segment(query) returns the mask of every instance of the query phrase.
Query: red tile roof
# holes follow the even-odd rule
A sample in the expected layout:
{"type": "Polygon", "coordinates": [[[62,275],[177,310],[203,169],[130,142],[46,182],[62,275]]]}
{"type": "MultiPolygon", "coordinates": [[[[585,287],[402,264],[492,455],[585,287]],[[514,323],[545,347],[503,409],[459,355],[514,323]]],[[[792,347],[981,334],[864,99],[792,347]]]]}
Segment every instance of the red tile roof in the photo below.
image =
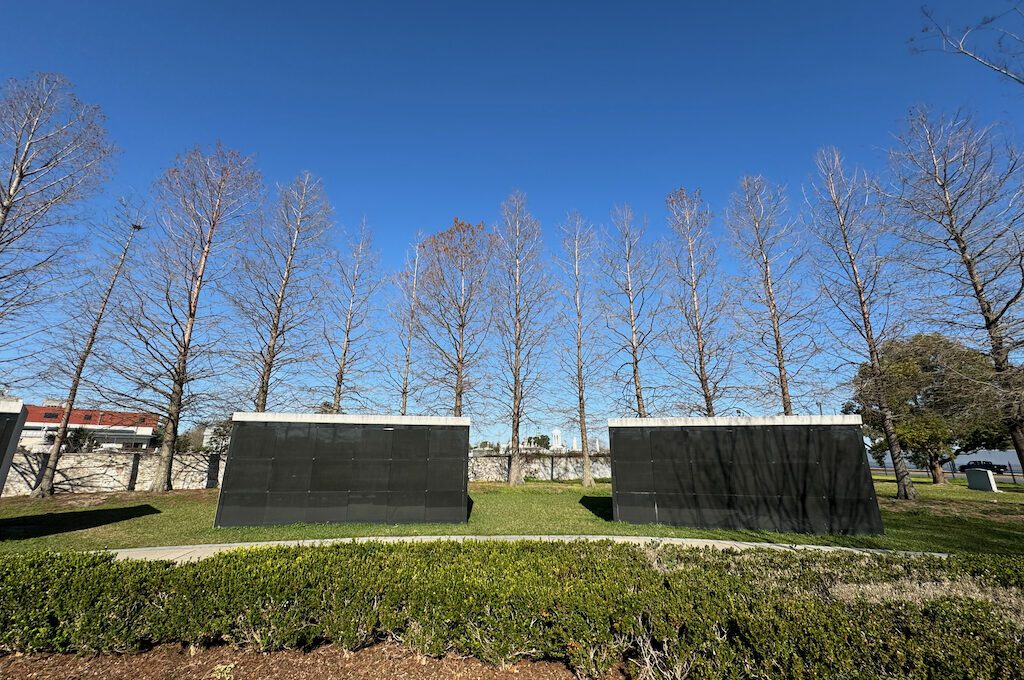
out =
{"type": "MultiPolygon", "coordinates": [[[[124,412],[95,409],[73,409],[68,423],[73,426],[82,425],[87,425],[121,427],[156,427],[158,422],[158,415],[139,412],[124,412]]],[[[52,407],[48,406],[26,405],[28,413],[25,423],[48,423],[59,424],[63,413],[63,407],[58,406],[52,407]]]]}

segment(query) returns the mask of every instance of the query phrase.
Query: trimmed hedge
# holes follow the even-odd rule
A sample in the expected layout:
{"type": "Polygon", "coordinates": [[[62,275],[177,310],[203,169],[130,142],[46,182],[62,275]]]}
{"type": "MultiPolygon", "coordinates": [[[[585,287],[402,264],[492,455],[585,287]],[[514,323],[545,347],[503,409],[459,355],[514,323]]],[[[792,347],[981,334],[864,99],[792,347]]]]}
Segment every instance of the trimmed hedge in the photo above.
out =
{"type": "Polygon", "coordinates": [[[104,554],[48,553],[10,554],[0,561],[0,651],[131,652],[169,641],[193,645],[235,644],[259,649],[306,648],[329,642],[353,649],[390,637],[432,656],[452,652],[499,664],[522,658],[563,659],[581,675],[598,675],[622,658],[637,676],[844,678],[1014,678],[1024,672],[1021,618],[985,600],[963,597],[872,601],[832,596],[834,585],[897,582],[968,582],[980,588],[1020,589],[1024,559],[867,556],[845,553],[730,552],[640,548],[609,543],[441,542],[425,544],[343,544],[318,548],[274,548],[228,552],[193,564],[117,561],[104,554]]]}

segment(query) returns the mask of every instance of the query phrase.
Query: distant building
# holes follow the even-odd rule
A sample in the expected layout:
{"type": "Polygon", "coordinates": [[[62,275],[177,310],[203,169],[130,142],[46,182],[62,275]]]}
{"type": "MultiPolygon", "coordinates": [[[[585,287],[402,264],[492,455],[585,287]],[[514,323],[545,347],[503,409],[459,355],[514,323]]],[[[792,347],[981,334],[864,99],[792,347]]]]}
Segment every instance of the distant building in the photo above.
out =
{"type": "MultiPolygon", "coordinates": [[[[149,447],[158,423],[158,415],[139,412],[127,412],[96,409],[72,409],[68,430],[84,429],[98,448],[136,449],[149,447]]],[[[48,401],[41,405],[26,405],[28,413],[19,441],[19,446],[33,453],[47,453],[51,447],[63,413],[63,406],[60,402],[48,401]]]]}

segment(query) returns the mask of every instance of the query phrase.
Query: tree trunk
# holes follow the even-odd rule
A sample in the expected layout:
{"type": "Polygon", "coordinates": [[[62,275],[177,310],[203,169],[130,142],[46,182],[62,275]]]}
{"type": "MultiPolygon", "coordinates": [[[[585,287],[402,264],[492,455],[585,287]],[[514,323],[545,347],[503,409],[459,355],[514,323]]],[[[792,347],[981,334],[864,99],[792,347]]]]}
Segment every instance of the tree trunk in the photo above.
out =
{"type": "Polygon", "coordinates": [[[66,439],[70,420],[85,367],[98,335],[111,296],[123,268],[132,242],[136,233],[141,227],[132,225],[127,239],[105,290],[85,343],[79,355],[63,410],[62,417],[48,457],[42,478],[31,494],[35,497],[53,496],[55,476],[63,445],[66,439]]]}
{"type": "Polygon", "coordinates": [[[587,427],[586,422],[585,380],[582,351],[582,333],[580,328],[577,334],[577,381],[578,415],[581,439],[581,451],[583,458],[583,465],[582,486],[591,488],[594,484],[592,474],[592,468],[589,451],[587,427]]]}
{"type": "MultiPolygon", "coordinates": [[[[962,234],[953,228],[954,223],[951,219],[947,230],[951,235],[971,283],[973,293],[987,333],[994,369],[1000,377],[1011,377],[1014,369],[1010,362],[1004,327],[1004,315],[1009,309],[1009,305],[1005,306],[1001,313],[997,313],[990,298],[983,279],[978,270],[976,258],[962,234]]],[[[1003,406],[1007,415],[1004,421],[1010,431],[1012,442],[1020,464],[1024,470],[1024,425],[1021,421],[1014,404],[1010,403],[1003,406]]],[[[947,210],[947,214],[951,216],[955,214],[952,200],[947,189],[943,187],[947,210]]]]}
{"type": "Polygon", "coordinates": [[[627,267],[627,284],[628,306],[631,335],[631,343],[630,347],[632,367],[632,376],[634,388],[636,409],[638,417],[645,419],[648,415],[644,401],[640,369],[639,342],[637,331],[637,320],[634,305],[634,297],[630,272],[627,267]]]}
{"type": "Polygon", "coordinates": [[[904,500],[914,500],[918,497],[899,443],[891,411],[886,408],[883,412],[883,429],[892,460],[897,484],[897,499],[904,500]]]}
{"type": "Polygon", "coordinates": [[[456,380],[454,390],[453,417],[461,417],[463,409],[463,379],[461,367],[457,372],[456,380]]]}
{"type": "Polygon", "coordinates": [[[780,319],[775,297],[774,284],[772,278],[770,262],[768,260],[767,254],[762,251],[762,256],[764,267],[764,284],[775,350],[775,362],[778,375],[781,399],[784,415],[793,416],[793,408],[790,394],[788,373],[786,365],[785,347],[780,324],[780,319]]]}
{"type": "Polygon", "coordinates": [[[347,363],[348,345],[348,339],[347,334],[343,342],[342,355],[338,362],[338,367],[335,374],[335,385],[332,394],[332,404],[331,413],[338,414],[342,413],[341,405],[343,394],[347,363]]]}
{"type": "Polygon", "coordinates": [[[698,364],[698,378],[705,404],[705,416],[710,417],[715,417],[714,397],[711,388],[707,365],[708,361],[704,327],[698,290],[698,275],[696,267],[694,248],[694,238],[688,235],[687,244],[689,271],[690,307],[693,314],[693,326],[696,345],[698,364]]]}
{"type": "Polygon", "coordinates": [[[413,341],[416,325],[417,290],[420,250],[420,246],[417,242],[414,259],[411,282],[410,301],[406,331],[407,335],[402,375],[400,416],[407,415],[409,392],[409,381],[411,369],[413,345],[413,341]]]}
{"type": "Polygon", "coordinates": [[[158,469],[151,486],[151,491],[164,492],[172,489],[172,464],[184,394],[185,385],[188,379],[188,361],[191,350],[191,340],[198,312],[198,305],[211,246],[213,231],[217,225],[212,225],[208,232],[207,239],[199,263],[190,294],[187,318],[178,347],[178,355],[175,365],[164,430],[164,436],[161,443],[158,469]]]}
{"type": "Polygon", "coordinates": [[[264,364],[264,369],[261,373],[259,384],[254,404],[256,412],[263,412],[266,410],[266,406],[269,390],[269,374],[266,370],[266,364],[264,364]]]}
{"type": "Polygon", "coordinates": [[[335,384],[332,396],[332,413],[338,414],[342,412],[341,405],[344,392],[344,384],[349,364],[349,358],[350,342],[353,328],[355,296],[350,299],[346,313],[343,334],[342,349],[335,375],[335,384]]]}
{"type": "Polygon", "coordinates": [[[36,497],[46,497],[54,494],[54,481],[62,448],[66,438],[69,427],[69,423],[85,363],[92,344],[91,339],[87,343],[87,349],[80,355],[63,410],[62,418],[55,436],[46,464],[42,478],[36,488],[32,491],[31,496],[36,497]]]}
{"type": "Polygon", "coordinates": [[[592,465],[587,437],[587,431],[585,417],[585,408],[581,399],[580,406],[580,415],[581,449],[583,466],[582,477],[582,487],[590,487],[594,486],[594,481],[592,471],[592,465]]]}
{"type": "Polygon", "coordinates": [[[630,327],[630,359],[633,364],[633,389],[636,402],[637,418],[647,418],[647,409],[644,405],[643,398],[643,384],[640,379],[640,340],[637,336],[637,315],[634,303],[635,294],[633,290],[633,275],[632,264],[627,260],[626,267],[626,296],[629,301],[630,327]]]}
{"type": "Polygon", "coordinates": [[[524,469],[519,441],[519,429],[517,423],[513,428],[511,443],[509,450],[510,460],[508,483],[511,486],[519,485],[523,483],[524,469]]]}
{"type": "Polygon", "coordinates": [[[456,346],[456,366],[455,364],[456,377],[454,385],[454,392],[453,417],[462,417],[463,407],[464,378],[465,362],[465,346],[464,342],[466,327],[464,323],[460,322],[458,329],[458,340],[456,346]]]}
{"type": "Polygon", "coordinates": [[[521,405],[522,401],[518,379],[516,378],[513,391],[513,406],[511,422],[511,459],[509,480],[508,481],[509,485],[519,485],[523,483],[523,463],[519,443],[521,423],[521,405]]]}
{"type": "Polygon", "coordinates": [[[159,492],[164,492],[172,490],[172,475],[173,455],[175,447],[183,393],[183,381],[176,379],[172,388],[172,393],[168,405],[159,455],[157,470],[151,483],[150,491],[159,492]]]}
{"type": "Polygon", "coordinates": [[[1015,421],[1010,424],[1009,429],[1013,445],[1016,452],[1021,470],[1024,470],[1024,424],[1018,421],[1015,421]]]}
{"type": "Polygon", "coordinates": [[[254,401],[255,411],[265,413],[268,399],[270,383],[277,352],[277,345],[280,328],[280,320],[283,307],[283,300],[275,311],[270,334],[261,367],[256,397],[254,401]]]}
{"type": "Polygon", "coordinates": [[[893,465],[897,483],[897,500],[914,500],[917,496],[896,432],[893,413],[887,398],[878,342],[875,333],[868,301],[867,289],[859,267],[841,211],[837,211],[839,215],[843,242],[852,275],[852,281],[857,293],[859,306],[872,374],[877,388],[879,406],[883,419],[883,430],[893,465]]]}
{"type": "Polygon", "coordinates": [[[257,412],[265,412],[269,393],[269,389],[273,370],[278,351],[277,347],[281,332],[282,320],[287,299],[287,292],[292,273],[294,260],[299,243],[299,230],[293,232],[280,284],[274,302],[274,307],[269,332],[268,340],[261,368],[255,406],[257,412]]]}
{"type": "Polygon", "coordinates": [[[946,484],[947,482],[944,469],[941,462],[937,462],[933,461],[931,464],[930,471],[932,478],[932,483],[936,485],[941,484],[946,484]]]}

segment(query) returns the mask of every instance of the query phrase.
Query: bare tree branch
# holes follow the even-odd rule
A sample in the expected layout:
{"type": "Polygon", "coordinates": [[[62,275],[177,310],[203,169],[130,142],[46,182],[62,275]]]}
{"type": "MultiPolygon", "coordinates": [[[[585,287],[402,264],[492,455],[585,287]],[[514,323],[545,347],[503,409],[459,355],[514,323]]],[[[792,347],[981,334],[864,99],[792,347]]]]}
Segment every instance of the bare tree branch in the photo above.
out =
{"type": "Polygon", "coordinates": [[[0,95],[0,349],[10,349],[30,336],[38,325],[29,323],[28,312],[43,300],[60,272],[55,268],[67,240],[55,229],[69,223],[75,216],[73,209],[83,199],[92,195],[107,178],[114,150],[103,126],[104,118],[98,107],[82,103],[74,94],[68,81],[56,74],[41,73],[28,80],[9,80],[0,95]]]}
{"type": "MultiPolygon", "coordinates": [[[[394,278],[394,283],[399,299],[398,304],[392,306],[392,318],[399,330],[397,336],[401,354],[397,379],[394,380],[399,394],[401,415],[408,415],[410,402],[417,391],[414,386],[414,367],[416,363],[414,353],[414,346],[420,321],[419,313],[421,304],[420,295],[421,260],[423,244],[423,238],[418,235],[416,241],[413,245],[412,254],[407,256],[405,266],[394,278]]],[[[393,376],[394,372],[389,370],[388,374],[393,376]]]]}
{"type": "Polygon", "coordinates": [[[73,364],[74,368],[70,380],[68,392],[65,398],[61,417],[42,476],[32,495],[38,497],[53,496],[55,477],[60,457],[68,435],[69,423],[85,373],[87,363],[99,338],[102,326],[116,287],[126,265],[132,243],[138,231],[142,229],[139,216],[125,214],[121,228],[126,233],[123,244],[113,266],[110,271],[106,286],[102,289],[92,322],[81,344],[77,345],[73,364]]]}
{"type": "Polygon", "coordinates": [[[940,42],[939,50],[963,56],[1019,85],[1024,85],[1024,11],[1018,3],[998,14],[983,17],[974,24],[957,29],[952,29],[938,20],[932,11],[926,7],[922,9],[926,23],[921,33],[929,37],[936,35],[940,42]]]}
{"type": "Polygon", "coordinates": [[[218,145],[208,154],[196,147],[178,158],[157,183],[157,219],[160,233],[145,265],[126,279],[130,284],[130,300],[118,313],[120,341],[104,362],[113,378],[103,388],[109,400],[145,404],[147,410],[163,414],[159,468],[151,490],[170,490],[172,457],[182,414],[201,398],[192,386],[218,373],[217,361],[225,355],[214,333],[221,306],[208,303],[203,294],[209,284],[225,277],[234,258],[229,257],[251,225],[260,194],[260,175],[253,167],[252,159],[218,145]]]}
{"type": "Polygon", "coordinates": [[[862,389],[870,391],[879,407],[879,418],[897,478],[897,499],[915,499],[916,493],[897,435],[893,409],[887,400],[887,391],[881,361],[881,345],[889,336],[884,321],[889,307],[893,304],[891,287],[886,282],[890,260],[882,250],[883,239],[887,236],[869,180],[861,174],[847,175],[837,148],[821,150],[817,157],[818,183],[812,186],[810,203],[812,230],[820,246],[815,252],[815,270],[819,279],[823,298],[828,299],[839,313],[845,333],[833,333],[846,353],[867,357],[869,381],[865,382],[862,389]]]}
{"type": "Polygon", "coordinates": [[[665,253],[667,268],[673,284],[670,293],[671,315],[676,326],[670,336],[676,360],[685,367],[685,375],[679,376],[679,383],[687,388],[688,394],[682,395],[680,406],[688,411],[711,417],[716,416],[716,404],[722,401],[728,389],[726,382],[732,370],[734,340],[729,333],[727,312],[731,303],[731,294],[721,279],[715,242],[709,230],[712,215],[698,190],[691,193],[680,187],[666,198],[672,240],[665,253]],[[692,395],[699,397],[696,404],[692,395]]]}
{"type": "Polygon", "coordinates": [[[227,295],[248,330],[244,348],[239,358],[241,367],[254,375],[254,387],[251,398],[256,411],[265,411],[275,388],[288,380],[288,369],[309,363],[313,357],[313,340],[320,336],[310,332],[313,321],[318,319],[322,296],[327,233],[331,228],[331,207],[323,193],[320,181],[307,172],[300,174],[290,185],[279,187],[277,202],[272,214],[255,237],[250,247],[244,249],[236,276],[232,278],[227,295]]]}
{"type": "Polygon", "coordinates": [[[935,293],[931,321],[959,335],[976,347],[984,347],[991,359],[1000,383],[995,387],[1019,460],[1024,467],[1024,372],[1014,359],[1024,347],[1024,157],[1016,148],[1003,142],[992,128],[976,128],[968,116],[934,117],[921,108],[913,112],[891,155],[894,185],[891,198],[897,209],[907,262],[920,278],[924,288],[935,293]]]}
{"type": "Polygon", "coordinates": [[[615,372],[624,388],[624,405],[628,405],[628,411],[638,417],[648,417],[650,413],[649,394],[645,394],[644,368],[653,357],[654,346],[658,336],[655,323],[661,307],[659,264],[656,248],[645,242],[646,224],[637,225],[631,207],[625,205],[614,210],[612,216],[613,232],[603,253],[608,288],[604,295],[606,321],[615,355],[619,357],[616,361],[615,372]]]}
{"type": "Polygon", "coordinates": [[[332,413],[343,413],[347,403],[360,404],[365,398],[363,378],[369,366],[375,363],[376,354],[371,342],[378,330],[373,323],[375,314],[374,299],[384,282],[379,272],[379,256],[373,245],[373,235],[364,219],[353,237],[349,241],[344,252],[337,254],[334,261],[336,294],[331,294],[325,336],[332,382],[331,401],[324,404],[323,410],[332,413]]]}
{"type": "Polygon", "coordinates": [[[572,419],[579,429],[583,462],[582,486],[589,487],[594,484],[590,454],[590,445],[588,431],[588,391],[596,365],[594,350],[596,342],[597,302],[594,298],[592,274],[587,266],[594,260],[597,251],[596,236],[593,228],[579,213],[571,212],[560,227],[562,250],[560,264],[565,282],[562,287],[565,306],[567,310],[564,316],[571,333],[571,353],[559,352],[563,371],[568,377],[575,390],[575,407],[572,419]]]}
{"type": "Polygon", "coordinates": [[[476,370],[486,358],[486,339],[493,312],[488,296],[489,272],[493,247],[493,238],[485,229],[484,224],[473,225],[456,218],[450,228],[428,238],[423,244],[420,319],[418,326],[418,339],[431,359],[428,379],[432,387],[450,393],[452,397],[451,415],[462,416],[466,407],[465,397],[476,389],[476,370]]]}
{"type": "Polygon", "coordinates": [[[770,184],[761,176],[742,178],[739,191],[734,194],[727,216],[727,223],[745,272],[741,277],[744,321],[740,326],[746,329],[750,350],[746,355],[747,365],[772,389],[764,395],[767,400],[773,391],[785,415],[794,415],[794,380],[815,352],[811,338],[812,313],[810,302],[803,297],[800,287],[801,266],[804,255],[802,240],[795,233],[795,222],[787,219],[785,191],[782,187],[770,184]]]}
{"type": "Polygon", "coordinates": [[[525,194],[513,192],[501,206],[502,220],[494,235],[495,251],[494,299],[496,311],[495,324],[499,339],[501,364],[500,378],[507,400],[505,412],[509,419],[511,432],[509,485],[523,484],[524,462],[520,448],[520,429],[528,406],[536,399],[542,356],[548,337],[548,313],[552,290],[550,278],[544,264],[542,236],[539,222],[527,211],[525,194]]]}

